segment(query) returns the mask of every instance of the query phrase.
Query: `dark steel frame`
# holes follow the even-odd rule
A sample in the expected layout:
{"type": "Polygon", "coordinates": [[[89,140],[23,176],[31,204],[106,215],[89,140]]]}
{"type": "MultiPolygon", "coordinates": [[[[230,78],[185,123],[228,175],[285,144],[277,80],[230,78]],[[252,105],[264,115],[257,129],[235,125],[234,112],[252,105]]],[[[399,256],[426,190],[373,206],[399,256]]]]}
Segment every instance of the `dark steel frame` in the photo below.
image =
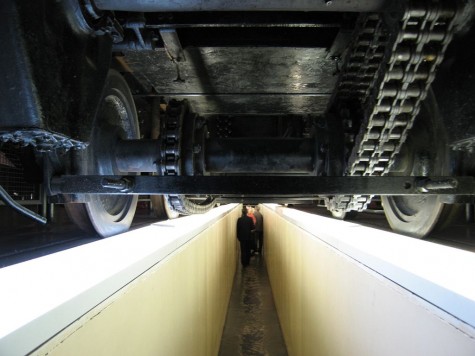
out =
{"type": "Polygon", "coordinates": [[[62,176],[53,178],[51,182],[51,194],[160,194],[224,195],[230,199],[239,197],[254,196],[269,197],[273,196],[286,197],[310,197],[340,194],[356,195],[360,194],[389,195],[470,195],[475,193],[475,177],[407,177],[395,176],[373,177],[369,176],[357,177],[314,177],[292,176],[157,176],[93,176],[62,176]]]}

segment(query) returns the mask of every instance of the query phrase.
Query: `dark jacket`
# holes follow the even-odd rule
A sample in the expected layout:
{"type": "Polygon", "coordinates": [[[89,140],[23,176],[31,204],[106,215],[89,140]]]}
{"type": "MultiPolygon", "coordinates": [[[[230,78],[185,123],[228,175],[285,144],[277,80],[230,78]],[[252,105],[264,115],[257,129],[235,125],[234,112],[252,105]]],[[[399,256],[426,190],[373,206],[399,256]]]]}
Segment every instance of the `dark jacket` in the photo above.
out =
{"type": "Polygon", "coordinates": [[[259,232],[262,231],[263,231],[263,218],[262,214],[258,211],[255,211],[254,214],[256,220],[255,225],[255,230],[259,232]]]}
{"type": "Polygon", "coordinates": [[[250,217],[246,216],[241,216],[237,221],[237,238],[239,241],[246,240],[251,240],[252,238],[252,232],[251,232],[254,227],[253,221],[250,217]]]}

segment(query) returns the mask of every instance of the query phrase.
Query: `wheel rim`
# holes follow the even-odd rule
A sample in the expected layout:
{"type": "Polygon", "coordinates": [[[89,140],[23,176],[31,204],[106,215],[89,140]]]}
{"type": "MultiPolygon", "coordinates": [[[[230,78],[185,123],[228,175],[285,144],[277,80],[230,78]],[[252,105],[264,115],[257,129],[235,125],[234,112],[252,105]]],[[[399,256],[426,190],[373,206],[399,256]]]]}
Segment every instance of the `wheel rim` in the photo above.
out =
{"type": "Polygon", "coordinates": [[[174,219],[179,217],[180,215],[178,211],[173,210],[168,201],[168,197],[169,196],[166,195],[162,196],[162,199],[165,211],[168,218],[169,219],[174,219]]]}
{"type": "Polygon", "coordinates": [[[357,212],[355,211],[347,211],[343,209],[334,209],[336,210],[331,210],[331,213],[334,218],[341,220],[352,220],[356,218],[357,214],[357,212]]]}
{"type": "MultiPolygon", "coordinates": [[[[432,93],[429,93],[422,110],[408,140],[398,156],[394,167],[397,172],[393,172],[389,175],[400,176],[423,176],[448,174],[448,154],[445,145],[445,138],[435,99],[432,93]]],[[[422,239],[435,228],[440,217],[451,208],[440,201],[440,196],[419,195],[417,196],[382,196],[381,200],[388,223],[394,231],[422,239]]]]}
{"type": "Polygon", "coordinates": [[[331,213],[333,217],[337,219],[344,220],[344,219],[346,215],[346,211],[343,209],[334,209],[336,210],[331,210],[331,213]]]}
{"type": "Polygon", "coordinates": [[[168,203],[167,196],[163,195],[151,195],[150,198],[152,205],[154,216],[155,217],[161,220],[172,219],[178,218],[180,214],[172,209],[168,203]]]}
{"type": "MultiPolygon", "coordinates": [[[[80,153],[77,164],[81,174],[96,174],[105,175],[126,174],[126,172],[120,172],[114,162],[112,149],[117,143],[117,139],[134,139],[139,138],[139,130],[136,111],[130,91],[125,81],[118,72],[110,71],[108,77],[104,94],[99,109],[91,136],[90,144],[86,150],[80,153]]],[[[128,230],[132,222],[139,196],[121,195],[87,195],[87,203],[82,204],[84,208],[69,209],[69,213],[72,218],[82,228],[86,227],[85,221],[89,221],[89,226],[103,237],[114,235],[128,230]],[[87,219],[82,215],[87,214],[87,219]]]]}
{"type": "Polygon", "coordinates": [[[386,197],[382,197],[382,202],[387,219],[392,229],[397,232],[420,238],[424,237],[433,230],[444,209],[444,204],[440,202],[438,196],[396,196],[390,196],[386,197]]]}

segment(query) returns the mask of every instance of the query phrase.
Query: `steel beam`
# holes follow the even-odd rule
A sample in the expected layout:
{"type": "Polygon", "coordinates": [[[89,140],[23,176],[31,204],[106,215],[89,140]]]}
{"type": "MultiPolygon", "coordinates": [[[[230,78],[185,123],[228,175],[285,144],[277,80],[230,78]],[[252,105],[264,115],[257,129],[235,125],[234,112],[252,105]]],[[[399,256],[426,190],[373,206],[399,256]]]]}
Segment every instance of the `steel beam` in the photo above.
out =
{"type": "Polygon", "coordinates": [[[179,194],[202,195],[219,195],[231,199],[239,199],[246,196],[259,197],[280,197],[293,198],[307,196],[344,195],[475,195],[475,177],[469,177],[324,177],[292,176],[62,176],[53,178],[50,186],[52,194],[179,194]]]}

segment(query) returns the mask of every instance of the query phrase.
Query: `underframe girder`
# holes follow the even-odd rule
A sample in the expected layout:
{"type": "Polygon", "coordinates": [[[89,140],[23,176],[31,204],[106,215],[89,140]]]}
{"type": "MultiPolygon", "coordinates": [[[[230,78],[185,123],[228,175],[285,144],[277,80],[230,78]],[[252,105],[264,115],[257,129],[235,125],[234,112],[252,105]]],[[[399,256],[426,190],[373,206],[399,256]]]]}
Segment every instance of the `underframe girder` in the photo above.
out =
{"type": "Polygon", "coordinates": [[[458,177],[434,177],[390,176],[379,177],[369,176],[334,177],[324,176],[315,177],[305,176],[170,176],[101,176],[59,176],[52,179],[50,186],[52,194],[171,194],[214,195],[225,196],[229,198],[239,198],[247,196],[262,197],[286,197],[290,198],[324,196],[329,196],[338,194],[361,195],[367,194],[376,195],[439,195],[456,196],[473,195],[475,191],[475,177],[462,176],[458,177]]]}

